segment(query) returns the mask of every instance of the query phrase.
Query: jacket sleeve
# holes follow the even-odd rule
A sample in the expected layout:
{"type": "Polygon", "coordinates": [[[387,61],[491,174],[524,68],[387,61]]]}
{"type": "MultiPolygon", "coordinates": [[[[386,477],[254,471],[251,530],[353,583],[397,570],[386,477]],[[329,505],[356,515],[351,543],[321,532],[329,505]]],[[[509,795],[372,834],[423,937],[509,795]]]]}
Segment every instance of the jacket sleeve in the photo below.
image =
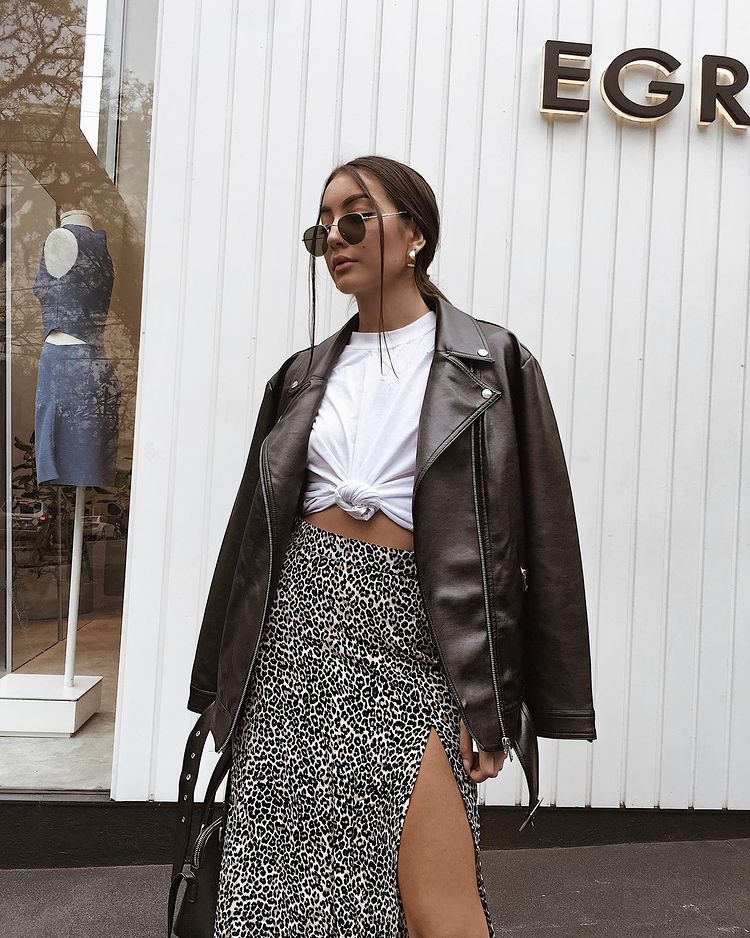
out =
{"type": "Polygon", "coordinates": [[[212,702],[216,696],[217,669],[226,612],[243,534],[253,497],[259,478],[259,457],[261,444],[274,425],[277,405],[279,378],[283,371],[283,367],[266,384],[244,470],[219,552],[205,608],[192,669],[187,709],[202,713],[212,702]]]}
{"type": "Polygon", "coordinates": [[[525,696],[538,736],[550,738],[577,738],[591,741],[597,738],[592,693],[590,644],[581,554],[571,487],[558,427],[544,377],[538,361],[526,350],[529,356],[520,367],[520,377],[514,399],[523,495],[524,543],[522,560],[526,573],[523,620],[525,696]]]}

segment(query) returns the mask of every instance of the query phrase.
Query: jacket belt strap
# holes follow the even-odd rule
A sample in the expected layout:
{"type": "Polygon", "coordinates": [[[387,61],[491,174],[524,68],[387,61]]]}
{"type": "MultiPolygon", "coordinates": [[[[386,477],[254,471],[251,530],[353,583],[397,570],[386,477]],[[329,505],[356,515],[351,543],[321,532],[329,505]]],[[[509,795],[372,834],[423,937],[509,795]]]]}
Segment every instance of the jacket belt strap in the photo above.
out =
{"type": "Polygon", "coordinates": [[[526,780],[529,792],[529,808],[524,820],[519,829],[519,833],[530,821],[532,828],[534,825],[533,815],[541,803],[543,798],[538,797],[539,780],[538,775],[539,762],[537,737],[533,718],[525,701],[521,701],[520,714],[520,725],[518,734],[513,746],[521,764],[526,780]]]}

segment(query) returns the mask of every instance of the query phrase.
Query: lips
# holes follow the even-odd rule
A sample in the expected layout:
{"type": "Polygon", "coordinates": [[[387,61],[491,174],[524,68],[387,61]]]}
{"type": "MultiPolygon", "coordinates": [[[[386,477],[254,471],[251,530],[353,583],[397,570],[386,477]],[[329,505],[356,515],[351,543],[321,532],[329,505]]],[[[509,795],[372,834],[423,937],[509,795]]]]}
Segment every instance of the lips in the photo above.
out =
{"type": "Polygon", "coordinates": [[[340,267],[356,262],[352,259],[347,257],[341,257],[339,258],[335,258],[333,262],[334,270],[338,270],[340,267]]]}

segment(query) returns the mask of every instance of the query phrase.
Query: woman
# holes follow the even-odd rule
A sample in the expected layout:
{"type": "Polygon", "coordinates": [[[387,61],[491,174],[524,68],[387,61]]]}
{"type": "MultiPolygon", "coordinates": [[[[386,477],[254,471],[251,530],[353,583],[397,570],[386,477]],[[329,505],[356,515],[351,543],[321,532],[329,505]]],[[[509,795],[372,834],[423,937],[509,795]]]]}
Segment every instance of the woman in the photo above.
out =
{"type": "MultiPolygon", "coordinates": [[[[213,733],[220,749],[232,744],[230,791],[214,936],[409,936],[495,938],[482,875],[476,784],[499,773],[513,745],[536,800],[536,738],[530,706],[547,736],[595,739],[584,597],[572,501],[557,430],[537,363],[511,333],[453,308],[426,275],[438,241],[439,215],[433,192],[418,172],[396,161],[369,155],[336,167],[324,184],[317,224],[303,234],[309,253],[323,257],[337,289],[356,298],[357,313],[335,336],[289,357],[267,384],[245,470],[214,573],[193,669],[189,708],[215,707],[213,733]],[[537,591],[546,613],[520,627],[525,553],[559,585],[537,591]],[[503,353],[515,407],[503,411],[498,340],[510,351],[503,353]],[[486,468],[497,457],[508,463],[503,485],[493,485],[486,468]],[[485,417],[495,413],[519,429],[494,432],[485,417]],[[565,558],[564,587],[554,564],[565,558]],[[535,507],[526,501],[541,486],[535,507]]],[[[314,257],[311,264],[314,327],[314,257]]]]}

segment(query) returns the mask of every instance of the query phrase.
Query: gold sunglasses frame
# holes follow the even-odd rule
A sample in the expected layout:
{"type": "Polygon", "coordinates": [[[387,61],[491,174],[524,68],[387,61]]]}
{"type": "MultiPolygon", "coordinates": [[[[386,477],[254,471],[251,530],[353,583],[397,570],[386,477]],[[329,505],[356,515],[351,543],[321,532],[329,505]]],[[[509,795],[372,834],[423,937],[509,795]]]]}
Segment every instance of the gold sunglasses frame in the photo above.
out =
{"type": "MultiPolygon", "coordinates": [[[[364,237],[356,241],[349,241],[340,230],[339,224],[342,219],[351,216],[358,216],[362,219],[363,227],[367,220],[377,217],[377,213],[349,212],[339,218],[339,222],[333,222],[327,225],[325,223],[319,222],[312,226],[306,229],[301,240],[310,254],[315,257],[323,257],[328,249],[328,244],[322,254],[317,254],[308,247],[307,240],[308,232],[313,232],[318,228],[324,228],[326,233],[325,236],[326,242],[330,232],[331,228],[336,226],[344,241],[348,244],[359,244],[364,237]]],[[[381,213],[381,217],[386,217],[394,215],[410,214],[404,210],[397,212],[381,213]]],[[[309,241],[313,241],[315,235],[310,235],[309,241]]]]}

